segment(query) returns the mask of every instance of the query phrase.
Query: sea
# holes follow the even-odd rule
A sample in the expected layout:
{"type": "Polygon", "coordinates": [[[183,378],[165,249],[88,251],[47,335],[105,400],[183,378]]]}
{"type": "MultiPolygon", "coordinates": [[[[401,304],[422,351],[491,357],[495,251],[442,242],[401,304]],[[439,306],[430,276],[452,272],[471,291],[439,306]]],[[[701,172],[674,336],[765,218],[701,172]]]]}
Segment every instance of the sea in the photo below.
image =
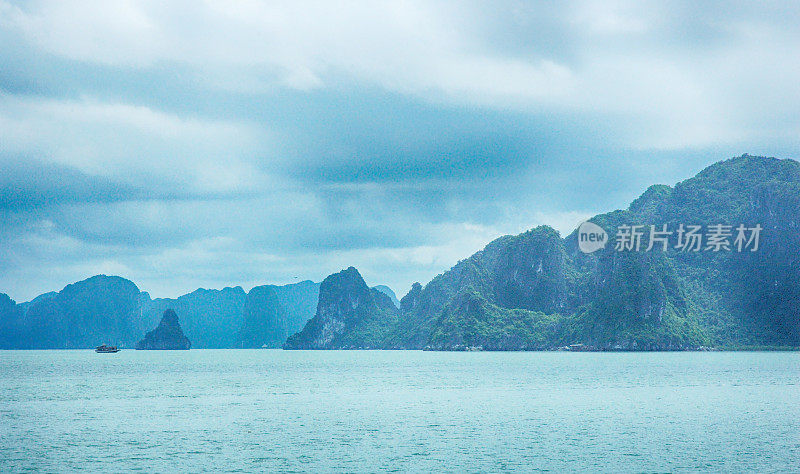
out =
{"type": "Polygon", "coordinates": [[[633,472],[800,472],[800,352],[662,352],[640,353],[207,350],[184,351],[124,351],[114,354],[97,354],[90,350],[0,351],[0,472],[142,471],[147,472],[633,472]]]}

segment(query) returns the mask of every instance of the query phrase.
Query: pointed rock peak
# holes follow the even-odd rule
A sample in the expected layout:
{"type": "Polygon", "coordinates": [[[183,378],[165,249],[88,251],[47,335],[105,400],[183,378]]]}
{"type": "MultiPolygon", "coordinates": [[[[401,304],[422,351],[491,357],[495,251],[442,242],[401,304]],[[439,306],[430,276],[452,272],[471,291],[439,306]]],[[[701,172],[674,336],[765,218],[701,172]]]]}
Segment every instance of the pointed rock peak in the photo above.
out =
{"type": "Polygon", "coordinates": [[[157,328],[147,333],[143,339],[137,343],[136,350],[186,350],[190,348],[191,344],[182,331],[177,315],[173,309],[166,309],[157,328]]]}
{"type": "Polygon", "coordinates": [[[167,327],[176,327],[180,330],[180,326],[179,322],[178,317],[174,310],[169,308],[164,311],[159,326],[160,327],[166,326],[167,327]]]}
{"type": "Polygon", "coordinates": [[[398,310],[388,296],[376,289],[370,289],[354,266],[324,278],[321,284],[316,314],[308,321],[302,331],[289,337],[283,347],[287,349],[373,348],[386,345],[385,333],[393,322],[398,310]]]}
{"type": "Polygon", "coordinates": [[[354,285],[358,287],[363,287],[364,291],[368,291],[368,288],[359,271],[354,267],[351,266],[337,273],[332,274],[325,278],[322,283],[322,287],[334,285],[340,285],[347,284],[354,285]]]}
{"type": "Polygon", "coordinates": [[[347,268],[338,273],[353,278],[362,278],[361,274],[360,273],[355,267],[351,266],[347,268]]]}
{"type": "Polygon", "coordinates": [[[374,302],[371,292],[359,272],[352,266],[348,268],[325,278],[321,284],[318,302],[318,312],[323,307],[332,305],[347,306],[352,306],[354,307],[367,302],[374,302]]]}

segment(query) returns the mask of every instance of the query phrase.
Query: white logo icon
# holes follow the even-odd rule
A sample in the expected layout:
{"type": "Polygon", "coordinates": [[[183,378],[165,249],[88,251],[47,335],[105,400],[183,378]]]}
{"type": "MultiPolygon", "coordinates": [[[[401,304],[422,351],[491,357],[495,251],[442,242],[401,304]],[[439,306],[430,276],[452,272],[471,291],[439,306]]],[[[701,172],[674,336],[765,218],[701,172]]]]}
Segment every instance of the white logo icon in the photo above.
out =
{"type": "Polygon", "coordinates": [[[601,227],[591,222],[587,221],[578,226],[578,246],[581,251],[588,254],[604,248],[608,241],[608,235],[601,227]]]}

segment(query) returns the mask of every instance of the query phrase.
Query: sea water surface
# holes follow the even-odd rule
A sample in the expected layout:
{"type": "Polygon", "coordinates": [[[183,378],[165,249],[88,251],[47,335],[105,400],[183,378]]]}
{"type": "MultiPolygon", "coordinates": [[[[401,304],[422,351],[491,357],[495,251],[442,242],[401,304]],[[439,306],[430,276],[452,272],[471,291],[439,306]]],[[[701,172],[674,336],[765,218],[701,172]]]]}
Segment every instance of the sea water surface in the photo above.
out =
{"type": "Polygon", "coordinates": [[[203,350],[177,351],[125,351],[115,354],[74,351],[0,351],[0,471],[142,470],[148,472],[183,471],[450,471],[459,472],[520,470],[585,471],[800,471],[800,353],[636,353],[494,352],[203,350]]]}

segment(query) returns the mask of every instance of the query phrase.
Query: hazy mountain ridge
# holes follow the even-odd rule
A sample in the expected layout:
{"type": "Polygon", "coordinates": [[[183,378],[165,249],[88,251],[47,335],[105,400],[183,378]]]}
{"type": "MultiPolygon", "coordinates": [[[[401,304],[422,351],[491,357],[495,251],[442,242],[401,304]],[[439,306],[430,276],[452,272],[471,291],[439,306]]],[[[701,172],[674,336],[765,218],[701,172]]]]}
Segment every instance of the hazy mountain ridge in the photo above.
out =
{"type": "Polygon", "coordinates": [[[391,301],[395,308],[399,308],[400,303],[394,291],[389,287],[385,285],[377,285],[372,288],[384,294],[389,297],[391,301]]]}
{"type": "Polygon", "coordinates": [[[267,285],[255,287],[248,293],[243,310],[243,320],[238,332],[239,347],[265,347],[276,348],[281,346],[289,336],[300,330],[304,325],[314,314],[318,297],[320,284],[309,281],[305,281],[296,284],[283,286],[267,285]]]}
{"type": "Polygon", "coordinates": [[[208,348],[218,348],[235,347],[237,343],[236,335],[243,322],[243,309],[248,294],[239,286],[220,289],[205,289],[201,288],[175,299],[168,299],[160,298],[144,303],[144,318],[149,321],[158,321],[159,316],[167,309],[173,309],[179,316],[183,330],[195,347],[208,348]]]}
{"type": "Polygon", "coordinates": [[[612,240],[604,249],[591,254],[579,252],[576,232],[563,238],[553,229],[544,225],[515,236],[502,236],[423,286],[417,282],[399,302],[388,287],[369,287],[354,267],[332,275],[319,284],[308,281],[286,286],[264,285],[245,293],[241,287],[196,291],[175,299],[152,299],[127,279],[99,275],[19,304],[0,293],[0,348],[57,348],[88,347],[103,342],[131,347],[168,307],[176,310],[194,347],[274,347],[322,349],[357,348],[528,350],[551,349],[570,344],[584,344],[596,349],[641,350],[800,346],[800,165],[795,161],[745,155],[712,165],[676,186],[652,185],[626,209],[601,214],[589,219],[606,230],[612,240]],[[621,224],[665,225],[674,232],[679,224],[763,226],[759,252],[683,252],[675,249],[676,235],[669,236],[668,251],[616,252],[613,239],[621,224]]]}
{"type": "Polygon", "coordinates": [[[7,335],[0,340],[6,348],[79,348],[95,346],[103,342],[113,344],[122,343],[132,345],[143,333],[149,322],[141,317],[140,292],[134,283],[121,277],[99,275],[68,285],[58,293],[48,293],[36,298],[30,302],[17,305],[12,318],[6,322],[7,335]]]}
{"type": "MultiPolygon", "coordinates": [[[[173,309],[180,319],[183,332],[195,348],[280,348],[289,336],[301,330],[316,311],[320,284],[308,280],[286,285],[260,285],[246,292],[239,286],[220,289],[199,289],[176,298],[151,298],[131,281],[117,276],[98,275],[69,285],[63,291],[45,293],[28,302],[18,304],[7,295],[0,293],[0,348],[40,349],[61,348],[88,348],[103,343],[132,347],[151,329],[157,325],[166,309],[173,309]]],[[[390,287],[380,285],[373,290],[380,294],[381,301],[397,301],[390,287]]]]}
{"type": "Polygon", "coordinates": [[[147,292],[142,292],[132,281],[116,276],[97,275],[67,286],[59,292],[46,293],[28,302],[18,304],[4,294],[0,294],[0,348],[21,349],[86,348],[105,343],[131,348],[151,329],[157,325],[165,309],[173,309],[179,317],[183,330],[195,348],[260,347],[265,344],[272,347],[279,347],[288,335],[300,329],[313,314],[320,284],[309,281],[280,286],[268,285],[253,288],[248,294],[240,287],[227,287],[221,290],[199,289],[177,298],[151,298],[147,292]],[[253,317],[265,316],[279,311],[285,315],[280,328],[271,328],[279,322],[273,319],[254,322],[253,317]],[[247,332],[246,322],[268,328],[264,340],[259,342],[260,335],[247,332]],[[258,303],[258,294],[266,287],[270,287],[276,299],[258,303]],[[269,339],[269,330],[282,334],[280,340],[269,339]],[[276,308],[264,307],[265,303],[274,304],[276,308]],[[250,319],[245,318],[245,308],[249,311],[250,319]],[[249,334],[250,340],[242,339],[243,334],[249,334]]]}

